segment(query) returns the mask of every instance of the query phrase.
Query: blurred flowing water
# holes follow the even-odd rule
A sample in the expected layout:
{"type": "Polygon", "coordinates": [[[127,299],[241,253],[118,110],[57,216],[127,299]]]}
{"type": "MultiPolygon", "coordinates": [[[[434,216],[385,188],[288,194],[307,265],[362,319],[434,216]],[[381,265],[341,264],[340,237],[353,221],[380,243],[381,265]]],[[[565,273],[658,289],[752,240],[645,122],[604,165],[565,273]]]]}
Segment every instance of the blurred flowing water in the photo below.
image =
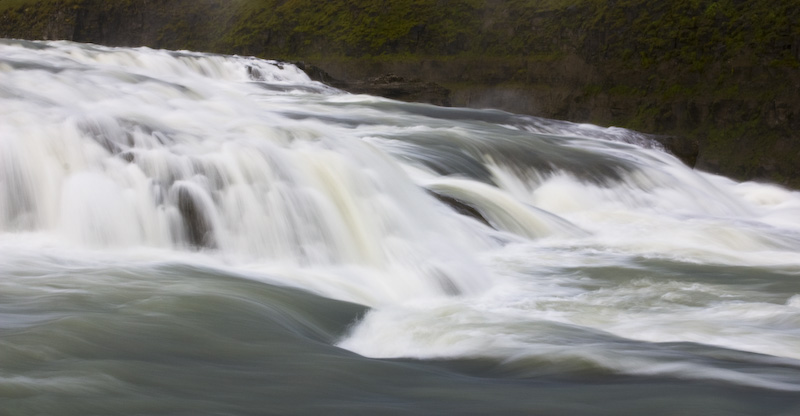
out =
{"type": "Polygon", "coordinates": [[[248,415],[354,414],[800,415],[800,194],[768,184],[740,183],[689,169],[638,133],[515,115],[497,111],[434,107],[346,93],[312,81],[292,65],[253,58],[51,42],[0,40],[0,415],[248,415]]]}

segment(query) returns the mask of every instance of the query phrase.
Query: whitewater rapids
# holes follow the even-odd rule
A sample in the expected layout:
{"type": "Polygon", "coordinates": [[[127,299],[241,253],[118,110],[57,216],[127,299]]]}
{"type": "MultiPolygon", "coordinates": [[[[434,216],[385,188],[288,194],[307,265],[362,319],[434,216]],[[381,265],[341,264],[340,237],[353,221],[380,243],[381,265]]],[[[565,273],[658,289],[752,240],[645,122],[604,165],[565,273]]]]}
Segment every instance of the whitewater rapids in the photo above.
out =
{"type": "MultiPolygon", "coordinates": [[[[0,40],[0,397],[10,397],[16,409],[48,411],[67,400],[67,412],[115,411],[112,403],[95,408],[82,398],[103,394],[123,396],[132,414],[189,412],[213,392],[193,395],[174,387],[207,377],[205,364],[225,354],[244,363],[259,362],[259,319],[275,321],[274,339],[261,350],[272,355],[313,348],[315,370],[350,360],[363,366],[407,360],[416,364],[489,360],[509,380],[554,376],[577,380],[620,377],[729,387],[707,393],[756,410],[761,404],[736,395],[737,388],[775,394],[778,411],[799,410],[800,374],[800,193],[769,184],[742,182],[692,170],[639,133],[484,110],[438,107],[349,94],[313,81],[293,65],[247,57],[50,42],[0,40]],[[198,371],[157,388],[126,366],[129,359],[150,364],[155,373],[184,355],[183,344],[198,371]],[[129,352],[115,337],[139,344],[129,352]],[[143,405],[156,396],[164,408],[143,405]],[[239,351],[227,343],[247,339],[239,351]]],[[[246,383],[241,367],[218,376],[246,383]]],[[[387,397],[438,401],[386,390],[387,397]]],[[[246,415],[245,405],[215,410],[246,415]]],[[[636,407],[623,407],[615,414],[635,413],[636,407]]],[[[437,388],[459,382],[436,379],[437,388]]],[[[276,415],[301,408],[281,407],[276,415]]]]}

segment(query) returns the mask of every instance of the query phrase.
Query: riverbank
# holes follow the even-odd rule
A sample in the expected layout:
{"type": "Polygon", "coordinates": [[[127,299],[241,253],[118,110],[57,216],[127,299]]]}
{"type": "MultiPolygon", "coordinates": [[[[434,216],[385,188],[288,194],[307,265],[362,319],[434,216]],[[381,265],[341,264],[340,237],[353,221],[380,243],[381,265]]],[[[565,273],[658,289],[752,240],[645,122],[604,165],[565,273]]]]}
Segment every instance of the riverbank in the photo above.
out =
{"type": "Polygon", "coordinates": [[[390,74],[435,83],[449,90],[448,103],[454,106],[495,108],[544,117],[625,127],[651,133],[685,137],[700,144],[696,167],[741,179],[768,180],[796,188],[800,187],[800,100],[800,27],[800,11],[790,1],[684,0],[655,5],[644,0],[450,1],[418,0],[387,5],[377,1],[241,0],[195,2],[180,0],[167,3],[144,0],[109,1],[91,0],[0,0],[0,36],[33,39],[64,39],[110,45],[199,50],[305,62],[322,68],[333,77],[351,83],[390,74]]]}

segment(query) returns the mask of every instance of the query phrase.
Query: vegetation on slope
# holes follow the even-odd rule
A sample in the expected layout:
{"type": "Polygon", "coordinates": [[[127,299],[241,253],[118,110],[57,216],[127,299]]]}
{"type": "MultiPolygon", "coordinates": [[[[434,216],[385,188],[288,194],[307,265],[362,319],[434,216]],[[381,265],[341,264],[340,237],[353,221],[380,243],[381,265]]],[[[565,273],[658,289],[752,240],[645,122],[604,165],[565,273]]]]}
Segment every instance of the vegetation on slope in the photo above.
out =
{"type": "Polygon", "coordinates": [[[675,0],[660,2],[641,0],[227,0],[174,0],[158,2],[143,0],[0,0],[0,37],[60,38],[116,45],[134,45],[245,54],[313,63],[340,77],[367,77],[389,72],[435,81],[453,90],[454,104],[489,105],[543,116],[624,126],[651,132],[689,135],[702,144],[700,166],[743,178],[769,178],[800,188],[800,169],[794,161],[800,154],[800,37],[800,9],[794,0],[675,0]]]}

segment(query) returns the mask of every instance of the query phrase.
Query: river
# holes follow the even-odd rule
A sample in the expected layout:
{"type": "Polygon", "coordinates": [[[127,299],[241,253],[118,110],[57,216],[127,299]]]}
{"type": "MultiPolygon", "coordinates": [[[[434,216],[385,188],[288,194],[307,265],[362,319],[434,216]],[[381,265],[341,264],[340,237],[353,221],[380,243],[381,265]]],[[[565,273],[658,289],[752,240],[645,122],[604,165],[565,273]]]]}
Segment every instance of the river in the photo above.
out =
{"type": "Polygon", "coordinates": [[[769,184],[741,182],[690,169],[640,133],[487,110],[439,107],[346,93],[313,81],[293,65],[245,57],[55,42],[0,40],[0,414],[7,415],[664,415],[800,415],[800,193],[769,184]]]}

